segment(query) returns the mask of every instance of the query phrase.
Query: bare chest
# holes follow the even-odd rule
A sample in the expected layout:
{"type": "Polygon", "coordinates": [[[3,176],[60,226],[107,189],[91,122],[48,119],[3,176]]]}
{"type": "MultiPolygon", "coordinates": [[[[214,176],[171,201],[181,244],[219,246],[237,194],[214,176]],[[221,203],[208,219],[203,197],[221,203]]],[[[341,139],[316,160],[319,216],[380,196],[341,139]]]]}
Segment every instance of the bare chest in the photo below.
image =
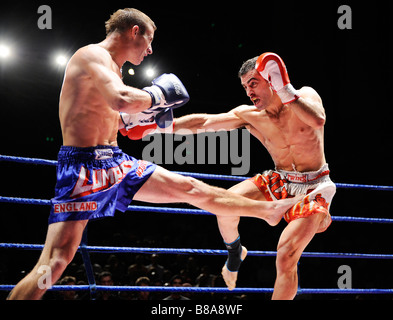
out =
{"type": "Polygon", "coordinates": [[[266,147],[277,167],[286,170],[292,170],[295,166],[300,172],[305,168],[318,168],[324,160],[323,149],[323,129],[316,130],[301,122],[297,117],[292,114],[288,114],[283,117],[277,118],[273,118],[266,116],[262,116],[254,119],[250,124],[249,131],[266,147]]]}

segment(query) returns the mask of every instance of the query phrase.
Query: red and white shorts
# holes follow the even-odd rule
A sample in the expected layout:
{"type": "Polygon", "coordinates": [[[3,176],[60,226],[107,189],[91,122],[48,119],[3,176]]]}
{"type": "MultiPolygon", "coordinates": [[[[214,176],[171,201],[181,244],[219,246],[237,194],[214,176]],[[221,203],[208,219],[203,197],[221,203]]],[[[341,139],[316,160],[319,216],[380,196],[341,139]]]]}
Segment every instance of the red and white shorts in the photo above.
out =
{"type": "Polygon", "coordinates": [[[295,171],[271,170],[263,172],[250,179],[260,190],[268,201],[275,201],[303,194],[305,197],[286,212],[284,218],[288,223],[300,218],[305,218],[320,212],[324,212],[326,216],[318,232],[323,232],[328,228],[332,220],[329,211],[332,199],[336,191],[336,187],[329,177],[330,172],[327,163],[320,170],[313,172],[299,172],[295,171]]]}

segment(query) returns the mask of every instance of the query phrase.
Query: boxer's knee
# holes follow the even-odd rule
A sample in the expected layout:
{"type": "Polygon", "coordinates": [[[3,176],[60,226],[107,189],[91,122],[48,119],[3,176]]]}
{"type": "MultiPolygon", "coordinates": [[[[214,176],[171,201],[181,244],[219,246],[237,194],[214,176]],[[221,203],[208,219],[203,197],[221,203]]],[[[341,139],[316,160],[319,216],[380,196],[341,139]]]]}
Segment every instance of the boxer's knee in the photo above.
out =
{"type": "Polygon", "coordinates": [[[211,201],[215,197],[213,189],[215,188],[208,185],[203,182],[191,177],[185,177],[179,185],[179,191],[186,202],[188,202],[192,204],[199,203],[207,201],[211,201]]]}
{"type": "Polygon", "coordinates": [[[53,257],[49,262],[49,266],[52,273],[55,277],[59,276],[60,277],[61,275],[65,270],[70,262],[69,260],[64,257],[58,256],[57,257],[53,257]]]}
{"type": "Polygon", "coordinates": [[[284,244],[278,246],[277,251],[276,264],[277,272],[280,273],[287,273],[296,270],[297,265],[298,261],[298,253],[299,249],[297,247],[293,242],[289,241],[284,244]]]}

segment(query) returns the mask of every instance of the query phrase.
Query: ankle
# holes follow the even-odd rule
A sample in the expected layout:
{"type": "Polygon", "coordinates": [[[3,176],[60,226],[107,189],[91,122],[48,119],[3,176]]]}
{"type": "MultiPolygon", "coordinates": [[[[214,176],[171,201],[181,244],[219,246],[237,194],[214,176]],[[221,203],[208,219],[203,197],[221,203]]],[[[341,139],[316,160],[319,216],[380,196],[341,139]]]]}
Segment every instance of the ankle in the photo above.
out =
{"type": "Polygon", "coordinates": [[[229,271],[233,272],[237,272],[239,270],[242,260],[241,261],[242,246],[240,240],[240,235],[236,240],[230,243],[228,243],[224,242],[225,245],[228,251],[228,261],[227,259],[226,265],[229,271]]]}

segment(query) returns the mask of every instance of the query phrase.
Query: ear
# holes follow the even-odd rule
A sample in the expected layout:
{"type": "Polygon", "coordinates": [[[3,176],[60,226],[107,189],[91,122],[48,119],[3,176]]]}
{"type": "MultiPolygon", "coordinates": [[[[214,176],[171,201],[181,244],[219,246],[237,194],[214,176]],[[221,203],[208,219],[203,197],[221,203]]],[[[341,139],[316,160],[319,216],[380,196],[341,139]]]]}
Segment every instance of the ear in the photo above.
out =
{"type": "Polygon", "coordinates": [[[134,36],[134,39],[137,35],[140,29],[138,25],[134,25],[131,30],[131,34],[133,38],[134,36]]]}

